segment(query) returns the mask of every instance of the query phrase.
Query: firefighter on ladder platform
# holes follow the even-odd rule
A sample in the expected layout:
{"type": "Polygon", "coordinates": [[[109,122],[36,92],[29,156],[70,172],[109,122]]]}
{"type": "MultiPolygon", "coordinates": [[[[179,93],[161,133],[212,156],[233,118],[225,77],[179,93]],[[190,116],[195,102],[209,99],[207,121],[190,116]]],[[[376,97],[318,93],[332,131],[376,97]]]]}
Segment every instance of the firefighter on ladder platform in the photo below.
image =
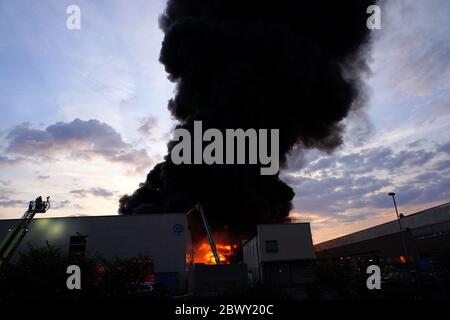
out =
{"type": "Polygon", "coordinates": [[[29,229],[29,226],[36,213],[44,213],[50,208],[50,204],[49,197],[47,197],[46,201],[43,201],[41,196],[38,196],[35,201],[30,201],[28,209],[23,216],[17,226],[13,229],[9,230],[6,236],[0,244],[0,267],[5,263],[9,261],[25,236],[29,229]]]}

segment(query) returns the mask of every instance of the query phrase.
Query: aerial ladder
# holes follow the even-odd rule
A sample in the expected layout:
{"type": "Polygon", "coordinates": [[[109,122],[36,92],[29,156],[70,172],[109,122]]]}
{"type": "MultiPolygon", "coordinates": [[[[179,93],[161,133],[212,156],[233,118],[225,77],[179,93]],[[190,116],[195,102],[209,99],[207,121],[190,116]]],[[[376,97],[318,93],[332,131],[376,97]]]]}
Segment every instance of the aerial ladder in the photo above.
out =
{"type": "Polygon", "coordinates": [[[195,207],[188,211],[186,215],[187,215],[194,211],[198,211],[200,213],[204,226],[207,236],[212,253],[213,253],[216,264],[220,264],[221,262],[219,253],[218,253],[216,245],[211,230],[204,213],[203,206],[199,203],[197,203],[195,207]]]}
{"type": "Polygon", "coordinates": [[[6,236],[0,244],[0,267],[9,261],[25,236],[29,230],[29,226],[36,213],[44,213],[50,208],[50,204],[49,197],[47,197],[46,201],[43,201],[41,195],[34,201],[30,201],[27,211],[25,212],[17,226],[13,229],[10,229],[6,236]]]}

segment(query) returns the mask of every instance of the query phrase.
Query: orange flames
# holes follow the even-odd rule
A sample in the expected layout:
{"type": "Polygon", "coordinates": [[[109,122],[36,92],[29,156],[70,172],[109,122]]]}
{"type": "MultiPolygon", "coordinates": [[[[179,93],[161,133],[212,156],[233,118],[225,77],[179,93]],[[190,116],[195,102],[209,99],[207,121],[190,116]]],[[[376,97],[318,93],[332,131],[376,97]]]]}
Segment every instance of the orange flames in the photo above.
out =
{"type": "MultiPolygon", "coordinates": [[[[194,250],[194,263],[216,264],[213,253],[207,240],[203,240],[197,245],[194,250]]],[[[229,264],[232,257],[237,247],[237,244],[234,244],[218,242],[216,246],[220,259],[221,263],[225,264],[229,264]]]]}

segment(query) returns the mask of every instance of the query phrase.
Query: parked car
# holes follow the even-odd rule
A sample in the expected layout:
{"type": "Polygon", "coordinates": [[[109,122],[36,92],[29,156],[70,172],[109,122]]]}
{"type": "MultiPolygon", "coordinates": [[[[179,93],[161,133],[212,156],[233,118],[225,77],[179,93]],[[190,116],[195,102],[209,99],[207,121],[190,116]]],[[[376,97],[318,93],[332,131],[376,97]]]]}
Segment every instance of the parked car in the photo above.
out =
{"type": "Polygon", "coordinates": [[[145,283],[132,284],[128,290],[127,294],[133,296],[141,296],[139,297],[146,296],[150,296],[155,294],[155,289],[152,283],[143,282],[145,283]]]}

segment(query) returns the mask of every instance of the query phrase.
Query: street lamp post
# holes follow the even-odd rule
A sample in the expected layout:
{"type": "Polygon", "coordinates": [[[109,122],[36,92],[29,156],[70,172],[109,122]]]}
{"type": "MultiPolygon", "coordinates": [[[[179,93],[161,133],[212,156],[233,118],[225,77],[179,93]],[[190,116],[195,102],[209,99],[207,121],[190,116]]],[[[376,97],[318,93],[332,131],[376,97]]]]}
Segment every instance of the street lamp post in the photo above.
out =
{"type": "Polygon", "coordinates": [[[421,282],[420,278],[416,272],[416,269],[413,263],[410,261],[406,244],[404,237],[403,230],[401,222],[401,217],[398,212],[397,206],[395,198],[395,192],[391,192],[387,194],[392,197],[396,213],[400,231],[403,248],[406,256],[406,261],[404,261],[408,263],[411,272],[416,281],[417,291],[417,292],[419,299],[422,295],[421,285],[420,281],[421,282]]]}
{"type": "Polygon", "coordinates": [[[396,213],[399,226],[400,233],[401,237],[402,244],[405,255],[405,259],[409,262],[409,257],[407,248],[406,243],[404,237],[403,230],[401,222],[399,213],[397,207],[396,201],[395,198],[395,193],[393,192],[388,193],[388,195],[392,197],[396,213]]]}

